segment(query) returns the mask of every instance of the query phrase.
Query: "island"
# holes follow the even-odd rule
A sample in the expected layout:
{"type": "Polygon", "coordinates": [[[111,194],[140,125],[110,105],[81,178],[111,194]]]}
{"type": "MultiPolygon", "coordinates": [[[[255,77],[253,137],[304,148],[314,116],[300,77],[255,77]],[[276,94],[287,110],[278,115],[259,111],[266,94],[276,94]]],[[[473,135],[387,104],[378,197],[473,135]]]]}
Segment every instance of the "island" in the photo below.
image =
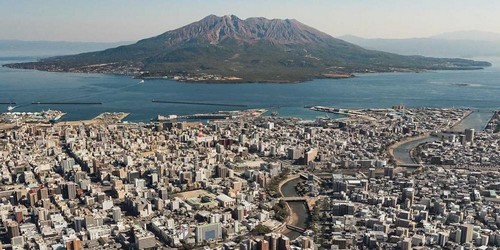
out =
{"type": "Polygon", "coordinates": [[[164,78],[187,82],[230,83],[259,82],[282,83],[295,83],[321,78],[333,78],[337,79],[350,78],[356,73],[389,72],[419,72],[427,70],[473,70],[491,66],[489,62],[452,58],[435,58],[419,56],[406,56],[366,49],[333,37],[293,19],[280,19],[250,18],[243,20],[233,15],[221,16],[210,15],[201,20],[171,31],[127,45],[101,51],[64,56],[45,58],[35,62],[29,62],[6,64],[5,67],[61,72],[125,74],[140,78],[164,78]]]}

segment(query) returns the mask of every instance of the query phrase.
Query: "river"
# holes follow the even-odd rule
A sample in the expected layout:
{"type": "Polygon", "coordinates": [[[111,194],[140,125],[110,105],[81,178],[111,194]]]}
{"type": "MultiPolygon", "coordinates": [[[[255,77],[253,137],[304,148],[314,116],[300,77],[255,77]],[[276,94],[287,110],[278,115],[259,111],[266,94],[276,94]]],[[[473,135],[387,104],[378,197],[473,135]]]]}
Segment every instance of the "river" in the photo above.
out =
{"type": "MultiPolygon", "coordinates": [[[[310,216],[305,202],[288,202],[290,207],[291,211],[290,217],[296,215],[297,220],[292,225],[302,228],[307,228],[307,225],[310,219],[310,216]]],[[[286,197],[295,197],[300,195],[296,191],[295,187],[299,182],[304,181],[299,177],[288,181],[282,185],[281,190],[282,194],[286,197]]],[[[300,233],[287,229],[284,232],[285,235],[292,239],[294,239],[301,235],[300,233]]]]}
{"type": "MultiPolygon", "coordinates": [[[[491,118],[493,114],[491,111],[485,110],[476,110],[452,128],[453,131],[457,131],[462,132],[467,128],[472,128],[478,131],[483,130],[484,128],[491,118]]],[[[416,147],[421,144],[438,140],[437,137],[430,136],[419,139],[410,141],[402,144],[393,150],[394,157],[404,164],[415,164],[409,152],[416,147]]]]}

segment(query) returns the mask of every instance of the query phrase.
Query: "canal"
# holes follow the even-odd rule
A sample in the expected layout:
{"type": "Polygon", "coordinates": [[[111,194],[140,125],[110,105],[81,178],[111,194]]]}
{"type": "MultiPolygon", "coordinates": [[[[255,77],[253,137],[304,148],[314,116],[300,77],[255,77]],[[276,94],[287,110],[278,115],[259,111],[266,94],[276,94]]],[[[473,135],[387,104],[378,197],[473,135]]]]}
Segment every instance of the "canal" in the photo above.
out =
{"type": "MultiPolygon", "coordinates": [[[[307,228],[307,225],[310,219],[310,216],[305,202],[288,202],[291,210],[290,213],[291,219],[290,224],[301,228],[307,228]]],[[[281,190],[284,197],[295,197],[300,195],[296,191],[295,186],[299,183],[303,181],[299,176],[297,178],[290,180],[282,185],[281,190]]],[[[282,233],[291,239],[294,239],[301,235],[300,233],[287,229],[282,233]]]]}

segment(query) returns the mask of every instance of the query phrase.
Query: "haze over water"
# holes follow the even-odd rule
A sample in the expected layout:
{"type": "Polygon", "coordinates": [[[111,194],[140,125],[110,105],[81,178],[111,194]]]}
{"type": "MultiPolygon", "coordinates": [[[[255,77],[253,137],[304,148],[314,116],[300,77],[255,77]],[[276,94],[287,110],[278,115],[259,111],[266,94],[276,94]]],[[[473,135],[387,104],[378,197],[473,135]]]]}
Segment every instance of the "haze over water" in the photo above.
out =
{"type": "MultiPolygon", "coordinates": [[[[434,71],[419,73],[392,73],[358,74],[356,78],[340,80],[323,79],[297,84],[214,84],[184,83],[168,80],[148,80],[138,85],[139,80],[126,76],[94,74],[56,73],[4,68],[0,68],[0,102],[15,101],[19,107],[14,111],[36,111],[55,109],[66,112],[65,120],[90,119],[103,112],[128,112],[132,114],[125,120],[134,121],[147,121],[159,114],[189,114],[242,109],[238,107],[230,107],[172,104],[152,103],[153,100],[204,102],[246,105],[250,108],[264,108],[277,111],[280,116],[295,116],[307,119],[312,119],[325,114],[304,109],[304,105],[320,105],[347,108],[387,108],[393,105],[401,104],[411,107],[466,107],[487,111],[500,109],[500,68],[497,60],[488,60],[495,65],[484,70],[472,71],[434,71]],[[102,102],[102,105],[30,105],[36,101],[47,102],[102,102]]],[[[6,111],[8,105],[0,105],[2,112],[6,111]]],[[[0,64],[10,63],[1,60],[0,64]]]]}

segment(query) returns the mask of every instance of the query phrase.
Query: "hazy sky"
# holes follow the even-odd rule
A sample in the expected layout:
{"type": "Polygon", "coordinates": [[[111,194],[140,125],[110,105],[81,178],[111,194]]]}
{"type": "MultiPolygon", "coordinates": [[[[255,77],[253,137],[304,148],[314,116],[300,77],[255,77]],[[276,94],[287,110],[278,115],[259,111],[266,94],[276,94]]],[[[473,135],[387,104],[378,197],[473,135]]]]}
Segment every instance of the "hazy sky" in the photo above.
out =
{"type": "Polygon", "coordinates": [[[479,30],[493,32],[500,32],[500,0],[300,0],[180,0],[176,1],[164,0],[85,0],[78,1],[58,0],[0,0],[0,39],[43,40],[87,41],[131,41],[153,36],[198,20],[210,14],[222,15],[233,14],[241,18],[260,16],[268,18],[293,18],[334,36],[350,34],[366,37],[401,38],[428,36],[445,32],[467,30],[479,30]]]}

